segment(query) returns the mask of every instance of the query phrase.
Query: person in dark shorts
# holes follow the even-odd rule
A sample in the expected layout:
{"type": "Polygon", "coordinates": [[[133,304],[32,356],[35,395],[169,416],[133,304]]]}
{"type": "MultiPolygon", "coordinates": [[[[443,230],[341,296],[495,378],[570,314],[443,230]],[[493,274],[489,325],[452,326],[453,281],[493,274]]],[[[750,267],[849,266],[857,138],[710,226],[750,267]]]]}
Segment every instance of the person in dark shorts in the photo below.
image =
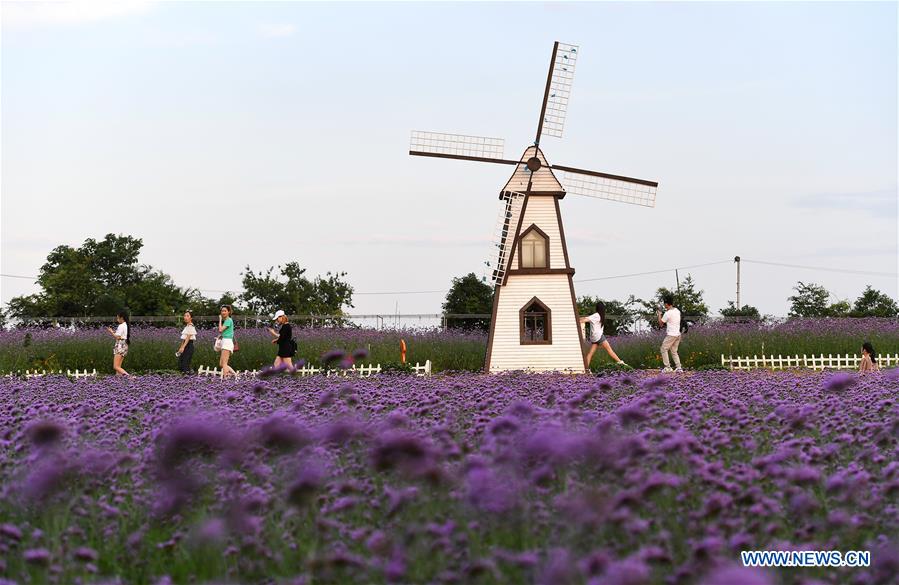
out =
{"type": "Polygon", "coordinates": [[[591,344],[587,357],[587,366],[589,367],[594,354],[599,347],[602,347],[617,364],[621,366],[628,367],[619,357],[614,351],[604,334],[605,314],[605,306],[603,302],[597,302],[595,306],[595,312],[589,316],[579,318],[579,322],[583,325],[587,323],[591,323],[591,331],[588,339],[591,344]]]}
{"type": "Polygon", "coordinates": [[[194,345],[197,336],[197,332],[192,322],[192,313],[186,310],[182,318],[185,324],[181,334],[181,343],[175,355],[179,358],[179,368],[182,374],[192,374],[191,363],[195,348],[194,345]]]}
{"type": "Polygon", "coordinates": [[[271,342],[278,345],[278,351],[274,363],[274,367],[278,367],[284,365],[291,369],[293,368],[292,359],[295,355],[297,351],[296,343],[292,336],[292,328],[284,311],[279,309],[275,314],[274,319],[279,325],[278,331],[269,327],[269,331],[275,338],[271,342]]]}

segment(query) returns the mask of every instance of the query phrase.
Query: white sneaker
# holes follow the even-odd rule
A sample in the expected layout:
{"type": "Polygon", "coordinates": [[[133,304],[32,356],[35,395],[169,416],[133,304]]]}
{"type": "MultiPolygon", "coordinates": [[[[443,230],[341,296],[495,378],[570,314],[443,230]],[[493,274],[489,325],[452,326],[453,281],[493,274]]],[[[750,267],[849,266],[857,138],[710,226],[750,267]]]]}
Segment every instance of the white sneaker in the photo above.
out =
{"type": "Polygon", "coordinates": [[[670,367],[664,367],[662,371],[667,373],[668,372],[673,372],[672,368],[670,367]]]}
{"type": "Polygon", "coordinates": [[[675,369],[675,372],[682,372],[684,371],[681,367],[675,369]]]}

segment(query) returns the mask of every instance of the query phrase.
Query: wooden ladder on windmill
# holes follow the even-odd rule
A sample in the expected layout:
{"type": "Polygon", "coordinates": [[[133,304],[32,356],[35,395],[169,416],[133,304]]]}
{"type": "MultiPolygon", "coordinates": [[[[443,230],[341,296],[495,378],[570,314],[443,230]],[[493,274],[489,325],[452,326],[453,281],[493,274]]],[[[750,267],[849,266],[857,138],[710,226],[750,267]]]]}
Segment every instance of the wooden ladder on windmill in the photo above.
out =
{"type": "Polygon", "coordinates": [[[654,208],[658,182],[565,166],[549,164],[540,146],[543,134],[561,139],[579,50],[577,46],[554,42],[535,140],[518,159],[504,159],[504,139],[457,134],[415,131],[411,135],[409,155],[491,163],[514,166],[514,172],[500,192],[501,210],[490,260],[485,263],[490,270],[494,286],[493,315],[491,319],[485,370],[491,372],[518,370],[584,372],[586,368],[582,331],[579,324],[573,282],[573,274],[563,230],[559,202],[568,193],[654,208]]]}

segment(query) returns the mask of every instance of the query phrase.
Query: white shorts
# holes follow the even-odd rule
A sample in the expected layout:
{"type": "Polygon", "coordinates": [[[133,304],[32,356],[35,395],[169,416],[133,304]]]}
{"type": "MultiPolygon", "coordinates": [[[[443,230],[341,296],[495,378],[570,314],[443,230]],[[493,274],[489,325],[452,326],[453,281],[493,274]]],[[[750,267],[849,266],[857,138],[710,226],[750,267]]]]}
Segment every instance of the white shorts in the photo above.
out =
{"type": "Polygon", "coordinates": [[[221,349],[226,350],[232,352],[234,351],[234,343],[232,338],[222,338],[222,342],[221,349]]]}

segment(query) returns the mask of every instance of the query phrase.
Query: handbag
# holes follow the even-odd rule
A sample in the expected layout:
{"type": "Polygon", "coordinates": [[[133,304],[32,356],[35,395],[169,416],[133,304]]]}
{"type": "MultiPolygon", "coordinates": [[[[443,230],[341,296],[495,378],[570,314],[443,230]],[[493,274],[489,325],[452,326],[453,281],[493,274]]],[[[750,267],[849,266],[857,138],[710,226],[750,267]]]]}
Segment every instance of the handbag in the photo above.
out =
{"type": "Polygon", "coordinates": [[[236,338],[233,339],[233,343],[234,349],[233,347],[233,352],[237,352],[239,349],[239,345],[236,339],[236,338]]]}
{"type": "Polygon", "coordinates": [[[214,345],[214,349],[216,352],[220,352],[222,348],[222,340],[221,336],[217,336],[215,340],[214,345]]]}

